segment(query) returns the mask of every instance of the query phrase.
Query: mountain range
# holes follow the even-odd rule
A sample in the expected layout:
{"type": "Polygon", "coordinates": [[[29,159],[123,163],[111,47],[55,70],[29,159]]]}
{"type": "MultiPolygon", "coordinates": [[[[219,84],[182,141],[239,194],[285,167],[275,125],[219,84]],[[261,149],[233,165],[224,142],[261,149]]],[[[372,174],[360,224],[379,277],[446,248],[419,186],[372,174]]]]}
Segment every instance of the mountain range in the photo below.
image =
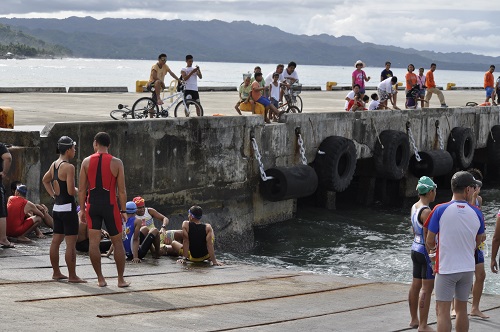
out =
{"type": "MultiPolygon", "coordinates": [[[[267,25],[259,25],[246,21],[223,22],[218,20],[204,21],[166,20],[148,19],[115,19],[109,18],[98,20],[91,17],[72,17],[64,19],[42,19],[0,18],[0,23],[35,39],[25,41],[28,45],[36,40],[47,45],[54,45],[59,48],[62,55],[89,58],[140,59],[155,59],[161,53],[166,52],[170,60],[184,60],[185,54],[192,54],[200,61],[261,63],[281,63],[293,60],[299,64],[352,66],[356,60],[361,59],[369,66],[382,66],[388,60],[392,62],[393,67],[405,67],[411,62],[417,67],[428,68],[431,62],[436,62],[439,69],[470,70],[486,71],[490,65],[499,63],[500,58],[466,53],[445,53],[419,50],[361,42],[351,36],[337,37],[325,34],[309,36],[305,35],[295,35],[267,25]]],[[[5,43],[2,30],[0,28],[0,43],[5,43]]]]}

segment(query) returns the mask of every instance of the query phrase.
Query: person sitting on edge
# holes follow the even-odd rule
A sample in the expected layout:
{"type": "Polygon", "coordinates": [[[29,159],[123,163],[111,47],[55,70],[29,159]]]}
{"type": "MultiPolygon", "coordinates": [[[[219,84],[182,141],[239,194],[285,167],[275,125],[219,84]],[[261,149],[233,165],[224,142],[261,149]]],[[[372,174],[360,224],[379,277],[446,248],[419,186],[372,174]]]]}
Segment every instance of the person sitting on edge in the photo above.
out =
{"type": "MultiPolygon", "coordinates": [[[[142,221],[136,217],[137,207],[133,201],[128,201],[126,205],[127,220],[123,232],[123,243],[127,260],[130,260],[134,263],[141,263],[141,259],[145,257],[149,250],[152,250],[153,258],[160,258],[159,252],[160,246],[159,231],[155,228],[149,231],[146,227],[142,227],[142,221]],[[153,244],[154,246],[154,252],[153,249],[153,244]]],[[[104,257],[109,257],[113,251],[113,246],[112,244],[107,253],[101,255],[104,257]]]]}
{"type": "Polygon", "coordinates": [[[28,189],[25,185],[21,184],[17,188],[13,196],[10,196],[7,203],[7,227],[6,232],[8,237],[15,237],[20,242],[32,242],[27,236],[30,232],[35,231],[37,237],[41,239],[45,237],[38,227],[43,221],[48,227],[53,228],[53,221],[52,216],[48,213],[48,209],[43,205],[38,205],[31,202],[26,199],[28,189]]]}
{"type": "MultiPolygon", "coordinates": [[[[77,251],[88,253],[89,251],[89,242],[88,227],[86,223],[82,222],[81,217],[83,213],[80,208],[80,206],[77,206],[77,210],[79,221],[79,228],[77,237],[77,241],[75,247],[77,251]]],[[[101,231],[100,252],[105,254],[109,250],[111,246],[111,241],[108,232],[102,229],[101,231]]]]}
{"type": "Polygon", "coordinates": [[[201,219],[203,214],[202,208],[198,206],[192,206],[188,211],[188,220],[185,220],[182,225],[183,237],[183,258],[178,260],[179,263],[186,263],[188,260],[194,262],[201,262],[205,260],[210,260],[214,266],[224,265],[215,258],[214,244],[215,238],[213,229],[210,224],[201,223],[201,219]]]}
{"type": "Polygon", "coordinates": [[[160,232],[164,234],[166,230],[166,226],[169,224],[169,219],[165,216],[153,208],[145,207],[145,202],[144,198],[138,196],[131,199],[137,206],[136,218],[142,221],[141,227],[146,227],[148,231],[155,228],[154,220],[161,220],[162,224],[160,232]]]}
{"type": "Polygon", "coordinates": [[[270,116],[274,114],[278,119],[282,113],[281,113],[271,104],[269,100],[262,96],[262,91],[267,90],[269,87],[260,87],[260,82],[263,81],[262,73],[258,72],[259,73],[255,73],[255,77],[256,81],[252,83],[252,88],[251,95],[253,100],[263,105],[265,109],[264,112],[264,119],[265,123],[271,123],[270,116]],[[268,118],[268,111],[270,115],[268,118]]]}
{"type": "Polygon", "coordinates": [[[387,104],[388,100],[390,101],[394,108],[399,110],[399,109],[396,105],[394,100],[393,87],[397,82],[398,80],[396,76],[395,76],[388,78],[378,84],[377,91],[378,89],[378,94],[380,97],[380,103],[382,107],[387,108],[387,104]]]}
{"type": "Polygon", "coordinates": [[[252,99],[251,101],[250,95],[252,88],[250,83],[251,79],[250,76],[246,76],[244,82],[240,85],[239,90],[239,99],[235,106],[234,107],[238,114],[242,115],[241,111],[239,108],[240,104],[243,103],[251,102],[252,104],[252,114],[254,114],[254,110],[255,106],[252,99]]]}
{"type": "Polygon", "coordinates": [[[378,99],[378,95],[375,93],[374,92],[371,96],[372,101],[369,105],[368,110],[376,110],[383,109],[378,99]]]}
{"type": "Polygon", "coordinates": [[[364,108],[364,104],[360,93],[359,93],[355,95],[354,99],[349,102],[348,105],[348,112],[353,112],[359,110],[363,110],[364,108]]]}
{"type": "MultiPolygon", "coordinates": [[[[167,55],[163,53],[158,56],[158,62],[152,66],[149,80],[147,86],[147,91],[153,91],[153,87],[156,95],[156,100],[158,105],[162,105],[163,103],[160,95],[161,91],[166,87],[164,82],[166,74],[168,73],[177,80],[180,79],[174,74],[166,63],[167,59],[167,55]]],[[[150,117],[154,117],[152,113],[150,113],[150,117]]]]}
{"type": "Polygon", "coordinates": [[[347,112],[348,108],[349,110],[348,105],[351,100],[354,100],[355,95],[360,93],[360,88],[359,84],[354,84],[353,89],[346,95],[345,100],[345,104],[344,108],[347,112]]]}

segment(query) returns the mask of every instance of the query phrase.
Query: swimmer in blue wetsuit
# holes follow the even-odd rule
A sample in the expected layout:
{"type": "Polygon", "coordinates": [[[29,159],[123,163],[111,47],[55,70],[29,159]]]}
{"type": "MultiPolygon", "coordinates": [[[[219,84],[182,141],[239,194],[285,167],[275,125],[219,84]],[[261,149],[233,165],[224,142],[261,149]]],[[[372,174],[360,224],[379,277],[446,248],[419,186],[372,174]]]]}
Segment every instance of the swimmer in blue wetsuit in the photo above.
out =
{"type": "Polygon", "coordinates": [[[429,204],[435,200],[437,186],[428,176],[422,176],[419,180],[416,188],[419,196],[419,201],[412,206],[411,213],[411,220],[414,237],[411,249],[411,258],[413,262],[413,278],[408,297],[411,318],[410,327],[416,328],[420,331],[435,331],[427,325],[431,296],[434,286],[434,278],[433,271],[429,255],[425,247],[424,224],[431,211],[429,204]]]}

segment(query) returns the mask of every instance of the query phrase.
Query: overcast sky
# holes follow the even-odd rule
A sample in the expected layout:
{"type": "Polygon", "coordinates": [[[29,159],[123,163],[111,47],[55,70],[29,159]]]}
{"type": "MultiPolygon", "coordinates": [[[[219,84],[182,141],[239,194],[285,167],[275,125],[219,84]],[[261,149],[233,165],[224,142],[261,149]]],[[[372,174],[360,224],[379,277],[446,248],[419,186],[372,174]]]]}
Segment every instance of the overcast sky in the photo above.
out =
{"type": "Polygon", "coordinates": [[[456,0],[452,1],[426,0],[411,1],[403,0],[306,0],[267,1],[263,0],[205,0],[201,1],[185,0],[172,1],[154,0],[1,0],[0,13],[1,17],[44,18],[63,18],[71,16],[91,16],[98,19],[107,17],[118,18],[144,18],[198,20],[206,20],[217,19],[229,22],[239,20],[246,20],[258,24],[271,25],[289,33],[310,35],[325,33],[338,37],[344,35],[353,36],[364,42],[443,52],[470,52],[483,55],[500,56],[500,2],[480,0],[456,0]]]}

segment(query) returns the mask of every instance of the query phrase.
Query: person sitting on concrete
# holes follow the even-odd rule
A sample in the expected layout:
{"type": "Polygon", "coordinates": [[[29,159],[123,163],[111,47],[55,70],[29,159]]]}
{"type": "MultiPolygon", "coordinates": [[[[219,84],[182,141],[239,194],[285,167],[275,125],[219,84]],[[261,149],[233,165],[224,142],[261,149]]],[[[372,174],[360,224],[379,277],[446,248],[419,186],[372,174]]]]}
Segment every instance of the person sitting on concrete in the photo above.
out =
{"type": "MultiPolygon", "coordinates": [[[[149,231],[146,227],[142,227],[142,221],[136,217],[137,207],[133,201],[128,201],[126,205],[127,220],[123,232],[123,243],[127,259],[132,261],[134,263],[140,263],[141,261],[146,255],[149,250],[155,249],[153,253],[153,258],[159,258],[160,241],[158,229],[154,228],[149,231]]],[[[112,244],[107,253],[101,256],[109,257],[113,251],[113,246],[112,244]]]]}
{"type": "Polygon", "coordinates": [[[160,235],[160,255],[167,256],[182,256],[183,250],[182,252],[183,244],[183,230],[169,230],[164,233],[160,235]]]}
{"type": "Polygon", "coordinates": [[[264,119],[265,123],[270,123],[273,115],[278,118],[285,112],[279,112],[274,105],[271,104],[270,100],[262,96],[263,91],[267,90],[270,87],[261,87],[259,83],[263,81],[262,73],[255,73],[255,79],[256,81],[252,83],[252,88],[251,95],[253,100],[258,103],[262,104],[265,108],[264,115],[264,119]],[[269,116],[268,114],[269,111],[269,116]]]}
{"type": "Polygon", "coordinates": [[[352,112],[356,111],[363,110],[365,109],[365,105],[363,101],[360,93],[359,93],[357,94],[356,94],[353,100],[349,101],[347,110],[348,112],[352,112]]]}
{"type": "Polygon", "coordinates": [[[252,88],[250,82],[251,79],[250,76],[246,76],[244,82],[240,85],[239,90],[239,99],[235,106],[235,109],[239,115],[242,115],[240,108],[239,109],[240,104],[245,103],[251,102],[252,104],[252,114],[254,114],[255,105],[252,99],[251,101],[250,95],[252,88]]]}
{"type": "MultiPolygon", "coordinates": [[[[88,225],[82,222],[81,217],[83,213],[78,205],[77,209],[79,221],[79,228],[78,232],[76,245],[75,247],[77,251],[88,253],[89,251],[89,246],[88,225]]],[[[105,253],[109,250],[111,246],[111,241],[108,232],[104,230],[101,230],[100,252],[105,253]]]]}
{"type": "Polygon", "coordinates": [[[376,110],[383,109],[383,106],[381,106],[379,100],[378,101],[378,96],[376,93],[372,93],[371,96],[372,101],[369,105],[368,110],[376,110]]]}
{"type": "Polygon", "coordinates": [[[7,205],[7,236],[16,238],[20,242],[31,242],[31,240],[26,236],[33,231],[35,231],[37,237],[41,239],[45,237],[38,227],[43,221],[48,227],[53,228],[53,220],[51,216],[48,212],[48,208],[43,205],[35,204],[27,200],[26,197],[28,189],[25,185],[21,184],[17,188],[13,196],[9,197],[7,205]]]}
{"type": "Polygon", "coordinates": [[[156,209],[149,207],[145,207],[145,201],[143,197],[137,196],[131,200],[136,204],[137,208],[136,217],[137,219],[141,220],[141,226],[147,228],[146,233],[151,230],[155,228],[154,220],[162,220],[162,225],[159,231],[163,234],[165,233],[167,225],[169,224],[169,219],[165,216],[157,211],[156,209]]]}
{"type": "Polygon", "coordinates": [[[353,89],[346,95],[345,100],[345,105],[344,109],[347,111],[349,110],[348,106],[350,101],[353,100],[356,95],[359,94],[360,88],[359,84],[355,84],[353,87],[353,89]]]}
{"type": "Polygon", "coordinates": [[[203,214],[202,208],[198,206],[192,206],[188,211],[188,220],[184,221],[182,225],[183,237],[183,249],[182,253],[184,257],[178,260],[179,263],[186,263],[188,260],[194,262],[201,262],[209,259],[213,265],[224,265],[215,258],[214,244],[215,238],[213,229],[210,224],[200,222],[203,214]]]}

